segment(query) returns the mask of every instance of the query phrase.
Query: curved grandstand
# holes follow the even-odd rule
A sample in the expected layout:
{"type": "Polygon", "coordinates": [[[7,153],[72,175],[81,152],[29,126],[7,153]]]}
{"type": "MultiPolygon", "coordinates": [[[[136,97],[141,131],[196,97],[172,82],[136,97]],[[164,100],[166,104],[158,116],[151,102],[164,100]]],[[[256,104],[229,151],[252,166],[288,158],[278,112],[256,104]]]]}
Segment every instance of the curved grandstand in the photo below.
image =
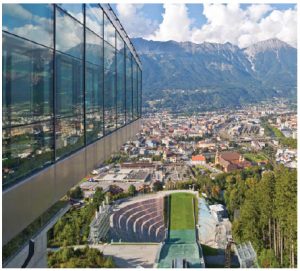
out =
{"type": "Polygon", "coordinates": [[[138,198],[132,198],[120,204],[114,208],[110,218],[110,224],[109,239],[114,242],[122,242],[127,243],[128,249],[131,249],[129,244],[141,243],[145,246],[149,243],[160,243],[156,250],[156,255],[155,266],[159,268],[186,267],[197,268],[205,267],[201,247],[198,242],[196,225],[198,210],[198,202],[197,193],[191,191],[179,192],[169,191],[158,194],[145,196],[138,198]]]}
{"type": "Polygon", "coordinates": [[[110,237],[113,241],[132,242],[162,242],[165,237],[166,229],[164,221],[164,198],[162,195],[161,197],[153,198],[130,203],[122,206],[112,214],[110,222],[110,237]]]}

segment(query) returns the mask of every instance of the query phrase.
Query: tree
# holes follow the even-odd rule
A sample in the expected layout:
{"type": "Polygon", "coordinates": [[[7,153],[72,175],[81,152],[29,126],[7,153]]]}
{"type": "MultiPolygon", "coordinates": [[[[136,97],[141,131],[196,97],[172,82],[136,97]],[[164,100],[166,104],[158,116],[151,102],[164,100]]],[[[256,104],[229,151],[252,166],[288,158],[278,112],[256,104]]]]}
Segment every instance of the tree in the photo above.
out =
{"type": "Polygon", "coordinates": [[[260,267],[265,268],[276,268],[280,267],[280,266],[276,258],[273,250],[269,249],[263,249],[258,258],[258,260],[260,267]]]}
{"type": "Polygon", "coordinates": [[[163,183],[159,181],[157,181],[153,183],[153,185],[152,190],[155,192],[164,190],[163,189],[163,183]]]}
{"type": "Polygon", "coordinates": [[[93,196],[93,202],[96,209],[98,209],[98,208],[105,199],[105,194],[102,187],[97,187],[93,196]]]}
{"type": "Polygon", "coordinates": [[[76,188],[70,191],[69,196],[70,198],[77,199],[82,199],[83,197],[83,193],[82,189],[78,186],[76,188]]]}
{"type": "Polygon", "coordinates": [[[135,195],[137,191],[136,192],[136,187],[134,185],[130,185],[128,189],[128,191],[129,195],[134,196],[135,195]]]}

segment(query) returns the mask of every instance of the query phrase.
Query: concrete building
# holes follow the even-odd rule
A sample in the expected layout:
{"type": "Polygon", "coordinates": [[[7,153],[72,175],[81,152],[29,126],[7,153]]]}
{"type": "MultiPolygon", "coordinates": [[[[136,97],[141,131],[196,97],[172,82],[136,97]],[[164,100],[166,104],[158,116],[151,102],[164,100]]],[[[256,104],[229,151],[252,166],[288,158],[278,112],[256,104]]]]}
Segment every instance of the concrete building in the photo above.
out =
{"type": "MultiPolygon", "coordinates": [[[[136,51],[117,17],[108,4],[3,4],[2,22],[3,88],[2,110],[3,167],[2,218],[3,222],[2,243],[3,247],[58,201],[72,187],[113,153],[119,150],[122,144],[133,137],[140,128],[142,80],[142,66],[136,51]],[[23,18],[19,13],[28,14],[23,18]]],[[[39,266],[46,267],[46,261],[36,261],[34,253],[28,261],[27,266],[33,266],[32,262],[39,262],[39,266]]],[[[14,267],[21,267],[26,259],[26,255],[18,260],[14,267]]],[[[35,247],[34,251],[46,252],[45,241],[42,247],[35,247]]]]}
{"type": "Polygon", "coordinates": [[[246,168],[251,166],[251,164],[248,160],[247,162],[242,155],[236,152],[229,152],[231,151],[219,153],[217,150],[215,158],[215,163],[216,165],[220,165],[222,166],[224,171],[227,172],[233,171],[233,170],[246,168]]]}

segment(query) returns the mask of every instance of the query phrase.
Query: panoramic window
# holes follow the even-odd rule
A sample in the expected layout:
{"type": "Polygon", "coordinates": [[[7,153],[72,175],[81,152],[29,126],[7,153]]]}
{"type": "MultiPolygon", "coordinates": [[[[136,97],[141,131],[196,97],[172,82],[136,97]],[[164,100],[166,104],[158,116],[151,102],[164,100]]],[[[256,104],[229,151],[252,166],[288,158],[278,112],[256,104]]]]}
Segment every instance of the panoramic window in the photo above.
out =
{"type": "Polygon", "coordinates": [[[117,124],[119,128],[125,124],[125,101],[126,97],[125,88],[125,59],[124,50],[122,50],[124,47],[124,42],[119,34],[117,32],[117,49],[118,47],[117,56],[117,124]]]}
{"type": "Polygon", "coordinates": [[[2,11],[3,14],[2,19],[2,29],[16,35],[30,40],[49,47],[53,48],[53,5],[49,4],[2,4],[2,11]]]}
{"type": "Polygon", "coordinates": [[[83,23],[83,4],[69,4],[63,3],[65,4],[58,4],[59,6],[72,16],[82,23],[83,23]]]}
{"type": "Polygon", "coordinates": [[[139,100],[137,96],[139,92],[139,82],[138,67],[129,49],[123,39],[124,33],[118,31],[100,4],[3,4],[2,28],[2,93],[3,185],[11,184],[45,167],[59,159],[66,157],[85,145],[93,142],[123,126],[138,116],[139,100]]]}
{"type": "Polygon", "coordinates": [[[82,59],[83,57],[83,26],[67,14],[62,11],[58,8],[56,10],[56,49],[66,54],[82,59]]]}
{"type": "Polygon", "coordinates": [[[106,41],[111,45],[115,47],[115,28],[111,22],[105,14],[104,16],[104,40],[106,41]]]}
{"type": "Polygon", "coordinates": [[[100,8],[98,4],[86,4],[86,27],[87,27],[91,30],[97,34],[101,37],[103,37],[103,12],[101,8],[100,8]]]}
{"type": "Polygon", "coordinates": [[[3,73],[2,82],[3,86],[2,97],[3,126],[11,126],[28,124],[34,122],[51,119],[52,115],[52,99],[53,83],[52,65],[53,51],[44,47],[35,44],[16,37],[9,34],[3,33],[3,73]]]}
{"type": "MultiPolygon", "coordinates": [[[[131,54],[130,57],[126,57],[126,123],[127,123],[131,122],[133,118],[132,111],[133,107],[132,100],[132,67],[131,54]]],[[[126,46],[126,51],[130,50],[127,47],[126,46]]]]}
{"type": "Polygon", "coordinates": [[[103,40],[93,33],[87,29],[86,32],[86,77],[85,89],[86,107],[86,136],[87,144],[103,136],[103,40]]]}
{"type": "Polygon", "coordinates": [[[133,118],[134,120],[137,119],[138,115],[138,95],[138,79],[137,74],[138,76],[137,70],[138,72],[138,67],[136,62],[134,58],[132,57],[133,68],[132,70],[133,74],[132,78],[133,76],[133,118]]]}
{"type": "Polygon", "coordinates": [[[36,170],[37,170],[53,162],[53,122],[51,121],[42,122],[28,125],[13,127],[2,128],[2,140],[3,144],[2,157],[2,171],[3,185],[6,185],[16,180],[24,177],[36,170]]]}
{"type": "Polygon", "coordinates": [[[84,125],[83,120],[83,108],[84,103],[83,96],[83,45],[83,26],[68,15],[58,9],[57,8],[56,39],[56,46],[62,53],[56,52],[56,92],[55,96],[56,100],[56,160],[83,146],[84,144],[83,129],[84,125]]]}
{"type": "Polygon", "coordinates": [[[52,63],[53,51],[46,48],[5,33],[3,33],[3,59],[2,82],[3,86],[2,95],[2,101],[3,153],[3,184],[11,182],[26,175],[36,169],[52,162],[53,158],[52,156],[53,152],[52,146],[53,134],[51,134],[52,127],[51,126],[52,122],[47,122],[53,117],[53,101],[52,97],[53,85],[52,63]],[[37,166],[34,166],[34,160],[37,166]]]}
{"type": "Polygon", "coordinates": [[[56,147],[56,158],[57,160],[78,149],[84,145],[84,127],[83,116],[75,116],[71,117],[56,119],[56,143],[55,141],[56,147]]]}
{"type": "Polygon", "coordinates": [[[141,117],[142,99],[142,73],[140,68],[138,68],[138,117],[141,117]]]}
{"type": "Polygon", "coordinates": [[[112,57],[110,56],[114,56],[111,60],[109,64],[109,66],[105,65],[106,69],[104,71],[104,111],[105,133],[107,134],[111,132],[116,129],[116,80],[115,75],[116,77],[115,69],[115,53],[113,54],[111,53],[115,51],[115,49],[105,42],[104,45],[104,57],[106,61],[107,59],[112,57]]]}

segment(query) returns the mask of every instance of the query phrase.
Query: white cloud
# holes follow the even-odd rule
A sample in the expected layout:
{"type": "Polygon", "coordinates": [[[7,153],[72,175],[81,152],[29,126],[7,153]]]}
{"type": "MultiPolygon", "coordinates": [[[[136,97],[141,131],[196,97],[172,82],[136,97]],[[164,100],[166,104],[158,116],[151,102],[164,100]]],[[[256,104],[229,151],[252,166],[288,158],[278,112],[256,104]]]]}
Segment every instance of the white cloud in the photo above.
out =
{"type": "Polygon", "coordinates": [[[120,20],[126,31],[130,37],[145,37],[151,34],[157,29],[159,25],[158,21],[149,19],[143,14],[142,10],[141,10],[144,5],[142,4],[128,4],[124,3],[126,4],[117,4],[116,7],[118,14],[118,16],[120,20]]]}
{"type": "Polygon", "coordinates": [[[263,4],[253,4],[244,9],[241,8],[239,4],[232,3],[228,4],[204,4],[203,14],[206,18],[207,22],[199,28],[192,27],[193,19],[189,17],[188,9],[185,4],[164,4],[163,21],[159,24],[149,19],[146,19],[141,10],[142,5],[124,4],[118,4],[117,8],[121,21],[131,37],[141,37],[148,39],[165,41],[169,40],[182,41],[191,41],[197,43],[207,42],[224,43],[229,42],[243,48],[248,46],[256,42],[272,38],[277,38],[295,47],[297,46],[297,5],[294,9],[282,10],[276,10],[271,5],[263,4]]]}
{"type": "Polygon", "coordinates": [[[191,35],[191,31],[190,26],[192,22],[188,15],[188,11],[186,5],[182,4],[164,4],[165,13],[163,15],[163,20],[158,29],[151,35],[147,38],[154,40],[159,40],[164,41],[171,40],[180,41],[184,41],[188,40],[191,35]]]}
{"type": "Polygon", "coordinates": [[[197,43],[201,43],[205,41],[221,43],[229,42],[244,48],[256,42],[266,40],[266,39],[277,38],[288,43],[296,48],[297,36],[297,13],[296,9],[281,10],[273,10],[270,14],[266,14],[272,10],[271,6],[257,4],[249,6],[247,9],[243,10],[237,5],[227,4],[229,5],[217,4],[204,4],[204,9],[203,14],[207,19],[207,23],[200,28],[193,31],[191,40],[197,43]]]}

